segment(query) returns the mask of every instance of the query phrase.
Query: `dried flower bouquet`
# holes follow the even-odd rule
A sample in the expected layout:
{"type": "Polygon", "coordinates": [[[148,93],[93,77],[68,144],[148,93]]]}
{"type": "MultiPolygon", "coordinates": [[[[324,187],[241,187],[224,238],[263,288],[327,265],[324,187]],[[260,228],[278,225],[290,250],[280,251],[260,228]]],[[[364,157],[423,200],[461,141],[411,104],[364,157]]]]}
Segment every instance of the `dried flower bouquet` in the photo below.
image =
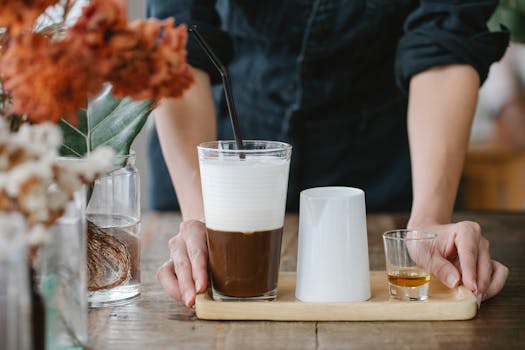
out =
{"type": "MultiPolygon", "coordinates": [[[[72,10],[79,1],[69,0],[1,0],[0,21],[0,211],[18,211],[25,217],[31,232],[31,242],[37,247],[49,237],[48,230],[62,214],[73,193],[84,183],[90,183],[113,164],[114,153],[127,154],[131,143],[142,127],[148,115],[159,99],[166,97],[179,97],[193,82],[191,70],[186,61],[186,26],[174,26],[174,19],[160,21],[155,19],[141,20],[128,24],[125,0],[91,0],[82,10],[78,18],[72,18],[72,10]],[[57,160],[58,154],[86,158],[80,162],[61,162],[57,160]]],[[[43,341],[37,339],[33,345],[36,350],[44,345],[43,341]]],[[[104,244],[114,244],[106,240],[104,244]]]]}
{"type": "MultiPolygon", "coordinates": [[[[16,152],[14,144],[26,134],[41,134],[39,139],[24,139],[30,149],[49,149],[49,153],[24,151],[23,155],[12,158],[16,164],[9,164],[0,169],[0,210],[18,210],[25,214],[34,228],[42,228],[44,223],[49,226],[60,214],[59,196],[63,200],[70,195],[73,185],[80,185],[81,181],[72,180],[71,172],[85,182],[92,181],[102,170],[90,177],[87,173],[91,168],[91,162],[108,156],[107,152],[94,152],[99,146],[111,146],[118,154],[128,154],[131,143],[138,133],[156,102],[164,97],[179,97],[194,82],[191,70],[186,61],[186,49],[187,31],[184,25],[176,27],[172,18],[162,21],[156,19],[138,20],[128,25],[125,0],[91,0],[74,21],[69,17],[75,4],[74,0],[3,0],[0,15],[0,115],[7,120],[34,124],[46,122],[59,123],[63,136],[51,125],[39,127],[23,125],[19,133],[8,133],[7,126],[14,123],[4,122],[5,146],[0,152],[16,152]],[[56,148],[63,141],[61,155],[80,157],[88,155],[88,166],[78,162],[61,167],[52,161],[57,155],[56,148]],[[59,191],[48,197],[43,188],[51,181],[60,184],[70,177],[66,193],[59,191]],[[12,183],[13,174],[24,173],[23,182],[2,187],[2,183],[12,183]],[[42,200],[37,200],[37,193],[51,201],[45,210],[42,200]],[[23,169],[35,169],[34,176],[25,174],[23,169]],[[57,22],[50,13],[62,13],[57,22]],[[29,207],[37,211],[29,213],[29,207]]],[[[11,153],[6,153],[4,157],[14,157],[11,153]]]]}

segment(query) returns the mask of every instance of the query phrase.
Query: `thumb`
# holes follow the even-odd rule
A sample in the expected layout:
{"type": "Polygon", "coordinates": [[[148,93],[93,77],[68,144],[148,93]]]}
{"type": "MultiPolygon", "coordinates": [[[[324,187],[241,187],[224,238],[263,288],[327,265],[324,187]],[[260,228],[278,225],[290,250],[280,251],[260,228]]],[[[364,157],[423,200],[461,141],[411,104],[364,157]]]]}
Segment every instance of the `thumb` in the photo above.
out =
{"type": "Polygon", "coordinates": [[[460,280],[460,273],[456,267],[449,261],[440,255],[433,255],[429,264],[429,272],[433,274],[437,278],[444,284],[450,288],[455,288],[460,280]]]}

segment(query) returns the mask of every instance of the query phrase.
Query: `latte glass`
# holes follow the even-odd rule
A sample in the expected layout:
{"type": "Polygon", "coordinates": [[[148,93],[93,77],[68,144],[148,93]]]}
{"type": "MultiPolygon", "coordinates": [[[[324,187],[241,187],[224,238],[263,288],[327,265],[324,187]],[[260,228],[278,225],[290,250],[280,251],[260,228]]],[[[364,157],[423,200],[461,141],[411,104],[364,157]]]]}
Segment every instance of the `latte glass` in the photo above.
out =
{"type": "Polygon", "coordinates": [[[217,300],[271,300],[276,298],[282,236],[284,220],[291,148],[289,144],[272,141],[244,141],[244,150],[238,150],[235,141],[215,141],[204,143],[198,146],[199,159],[211,275],[213,298],[217,300]]]}

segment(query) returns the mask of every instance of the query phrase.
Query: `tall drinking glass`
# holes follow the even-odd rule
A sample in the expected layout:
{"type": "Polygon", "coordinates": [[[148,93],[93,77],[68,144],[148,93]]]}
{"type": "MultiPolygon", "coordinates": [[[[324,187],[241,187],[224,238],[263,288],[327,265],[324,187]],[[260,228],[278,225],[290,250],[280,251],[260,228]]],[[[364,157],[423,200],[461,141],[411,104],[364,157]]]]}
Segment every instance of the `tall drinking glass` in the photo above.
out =
{"type": "Polygon", "coordinates": [[[217,300],[272,300],[276,298],[282,234],[283,230],[291,148],[289,144],[272,141],[244,141],[245,150],[238,150],[235,141],[215,141],[204,143],[198,146],[201,178],[212,284],[213,298],[217,300]]]}

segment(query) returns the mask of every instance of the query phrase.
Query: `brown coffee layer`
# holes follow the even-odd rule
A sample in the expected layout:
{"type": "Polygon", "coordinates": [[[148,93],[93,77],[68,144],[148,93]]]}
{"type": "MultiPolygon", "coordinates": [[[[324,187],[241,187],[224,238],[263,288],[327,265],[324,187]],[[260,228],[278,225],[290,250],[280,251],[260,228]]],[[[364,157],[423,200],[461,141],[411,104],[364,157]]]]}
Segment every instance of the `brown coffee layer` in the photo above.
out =
{"type": "Polygon", "coordinates": [[[234,297],[256,297],[271,291],[277,287],[282,236],[283,228],[274,230],[249,233],[217,231],[207,228],[207,236],[212,283],[215,290],[224,295],[234,297]]]}

